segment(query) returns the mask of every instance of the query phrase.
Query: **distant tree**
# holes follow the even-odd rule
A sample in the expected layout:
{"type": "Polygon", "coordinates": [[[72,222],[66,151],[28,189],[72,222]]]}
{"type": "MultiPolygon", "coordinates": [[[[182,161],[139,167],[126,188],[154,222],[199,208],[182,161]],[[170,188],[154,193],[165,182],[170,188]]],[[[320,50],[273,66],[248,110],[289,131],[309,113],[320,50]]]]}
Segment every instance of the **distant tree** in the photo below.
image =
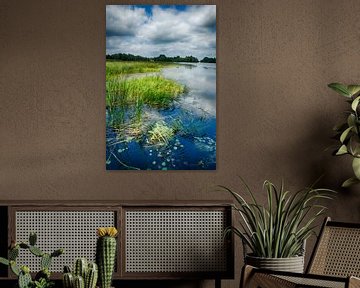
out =
{"type": "Polygon", "coordinates": [[[199,62],[204,63],[216,63],[216,58],[213,58],[205,57],[199,62]]]}
{"type": "MultiPolygon", "coordinates": [[[[185,62],[198,63],[199,61],[196,57],[192,56],[180,57],[182,56],[170,57],[165,56],[167,55],[161,54],[157,57],[150,58],[137,55],[121,53],[117,53],[115,54],[108,54],[106,55],[106,59],[110,60],[127,61],[145,61],[166,62],[185,62]]],[[[203,60],[207,58],[206,56],[203,60]]],[[[209,58],[207,59],[211,59],[213,58],[209,58]]]]}

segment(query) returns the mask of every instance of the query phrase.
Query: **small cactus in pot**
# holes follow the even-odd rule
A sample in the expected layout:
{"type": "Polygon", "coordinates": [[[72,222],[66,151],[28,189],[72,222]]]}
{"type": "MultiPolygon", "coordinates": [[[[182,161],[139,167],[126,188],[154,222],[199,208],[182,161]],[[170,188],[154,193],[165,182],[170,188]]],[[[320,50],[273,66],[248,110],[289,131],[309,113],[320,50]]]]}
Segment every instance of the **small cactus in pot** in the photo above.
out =
{"type": "Polygon", "coordinates": [[[66,266],[64,267],[63,280],[63,288],[95,288],[97,283],[98,275],[98,269],[97,264],[92,262],[88,263],[87,259],[83,258],[80,258],[75,261],[74,266],[74,271],[72,274],[70,267],[66,266]]]}
{"type": "Polygon", "coordinates": [[[116,254],[116,248],[117,244],[116,237],[118,233],[117,229],[114,227],[105,227],[107,228],[102,227],[97,229],[97,233],[98,237],[96,251],[96,260],[98,265],[99,271],[99,284],[100,288],[111,288],[112,277],[114,270],[116,254]]]}

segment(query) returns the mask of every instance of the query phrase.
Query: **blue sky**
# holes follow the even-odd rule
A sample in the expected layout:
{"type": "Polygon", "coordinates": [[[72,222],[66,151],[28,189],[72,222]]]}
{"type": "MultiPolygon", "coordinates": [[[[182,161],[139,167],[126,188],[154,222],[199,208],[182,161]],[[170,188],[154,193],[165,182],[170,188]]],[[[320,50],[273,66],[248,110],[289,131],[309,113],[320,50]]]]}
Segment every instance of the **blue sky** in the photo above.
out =
{"type": "Polygon", "coordinates": [[[212,57],[216,57],[216,5],[178,5],[174,6],[166,5],[107,5],[106,10],[106,54],[123,53],[127,53],[149,57],[153,57],[162,54],[169,56],[184,56],[193,55],[201,60],[204,56],[212,57]]]}

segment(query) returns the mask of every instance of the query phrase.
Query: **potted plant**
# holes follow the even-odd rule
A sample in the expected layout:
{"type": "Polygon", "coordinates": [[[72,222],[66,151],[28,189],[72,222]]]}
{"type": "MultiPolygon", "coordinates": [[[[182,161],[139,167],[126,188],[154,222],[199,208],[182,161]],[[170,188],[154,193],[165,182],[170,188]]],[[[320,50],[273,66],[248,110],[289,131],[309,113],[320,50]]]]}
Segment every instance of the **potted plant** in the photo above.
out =
{"type": "Polygon", "coordinates": [[[236,202],[233,206],[240,216],[239,227],[232,226],[226,229],[226,234],[232,232],[242,240],[244,245],[250,253],[244,253],[245,263],[253,266],[272,270],[296,272],[302,273],[304,268],[304,248],[305,242],[314,231],[316,225],[315,220],[324,213],[326,207],[317,203],[320,199],[331,199],[331,195],[334,191],[327,189],[323,189],[305,188],[295,193],[285,190],[282,182],[280,189],[267,180],[263,183],[267,196],[267,202],[265,206],[260,204],[255,197],[248,185],[242,180],[246,190],[252,201],[247,201],[238,193],[224,186],[219,186],[231,194],[234,198],[236,202]]]}
{"type": "Polygon", "coordinates": [[[327,86],[339,94],[347,98],[347,101],[351,106],[349,111],[347,111],[347,117],[346,122],[336,126],[334,128],[337,134],[336,136],[339,140],[339,145],[333,154],[339,156],[349,154],[352,158],[352,166],[354,174],[354,177],[352,177],[343,182],[342,187],[348,187],[354,184],[360,183],[360,110],[359,106],[360,96],[360,85],[346,85],[339,83],[332,83],[327,86]]]}
{"type": "Polygon", "coordinates": [[[58,249],[50,253],[45,253],[36,245],[37,241],[37,235],[34,233],[30,233],[29,239],[29,243],[22,242],[16,243],[17,242],[12,242],[8,252],[8,259],[0,257],[0,263],[5,265],[10,266],[11,271],[18,277],[18,288],[49,288],[54,286],[54,282],[50,280],[51,273],[50,270],[50,266],[54,257],[58,257],[64,253],[64,249],[58,249]],[[27,250],[35,256],[40,258],[40,266],[41,270],[36,274],[34,280],[29,272],[31,272],[29,267],[25,265],[19,265],[16,261],[20,253],[20,249],[27,250]]]}

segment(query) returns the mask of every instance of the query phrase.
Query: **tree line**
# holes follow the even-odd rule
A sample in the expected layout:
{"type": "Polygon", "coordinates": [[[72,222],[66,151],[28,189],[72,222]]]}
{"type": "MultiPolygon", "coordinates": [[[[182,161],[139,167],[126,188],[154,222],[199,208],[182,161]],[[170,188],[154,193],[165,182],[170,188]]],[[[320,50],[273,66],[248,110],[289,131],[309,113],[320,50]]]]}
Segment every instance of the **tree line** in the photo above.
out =
{"type": "Polygon", "coordinates": [[[197,62],[206,63],[216,63],[216,58],[206,57],[199,61],[197,57],[191,56],[179,57],[181,56],[171,57],[167,57],[166,55],[162,54],[157,57],[150,58],[137,55],[121,53],[115,53],[117,54],[106,55],[106,59],[112,60],[131,61],[145,61],[166,62],[184,62],[199,63],[197,62]]]}

